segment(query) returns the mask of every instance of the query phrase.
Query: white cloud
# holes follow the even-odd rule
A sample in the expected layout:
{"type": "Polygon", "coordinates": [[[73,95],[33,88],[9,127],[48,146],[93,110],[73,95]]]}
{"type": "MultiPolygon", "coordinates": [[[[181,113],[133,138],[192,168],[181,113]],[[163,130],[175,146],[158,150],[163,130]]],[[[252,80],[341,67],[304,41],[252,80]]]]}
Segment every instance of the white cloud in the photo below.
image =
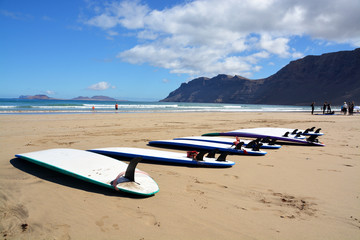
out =
{"type": "Polygon", "coordinates": [[[13,12],[1,9],[0,10],[0,15],[4,16],[5,17],[11,18],[15,20],[28,20],[33,19],[33,16],[32,16],[28,14],[24,14],[20,12],[13,12]]]}
{"type": "Polygon", "coordinates": [[[125,28],[140,40],[138,44],[118,54],[122,60],[133,64],[147,63],[154,66],[168,69],[174,73],[185,73],[193,75],[209,75],[221,73],[249,74],[260,69],[257,64],[260,60],[275,56],[283,58],[298,58],[304,55],[290,45],[293,36],[310,36],[310,38],[328,42],[349,43],[360,47],[360,29],[358,24],[360,20],[360,0],[345,0],[341,1],[333,0],[305,0],[301,1],[293,0],[226,0],[222,1],[214,0],[195,0],[161,10],[154,10],[139,1],[117,1],[96,8],[95,15],[87,20],[87,24],[101,28],[107,31],[113,31],[117,28],[125,28]]]}
{"type": "Polygon", "coordinates": [[[88,87],[87,89],[92,90],[100,91],[109,89],[110,88],[115,88],[115,86],[113,86],[110,84],[106,82],[100,82],[95,84],[94,84],[88,87]]]}
{"type": "Polygon", "coordinates": [[[263,49],[270,53],[272,53],[284,58],[285,58],[289,57],[290,53],[289,52],[289,45],[288,47],[289,39],[287,38],[281,37],[277,38],[273,38],[268,34],[263,34],[260,39],[259,44],[260,49],[263,49]]]}
{"type": "Polygon", "coordinates": [[[114,27],[118,24],[118,21],[116,17],[110,16],[104,13],[89,20],[87,23],[90,25],[96,26],[104,29],[108,29],[114,27]]]}
{"type": "Polygon", "coordinates": [[[54,95],[55,93],[55,92],[51,90],[48,90],[44,92],[48,95],[54,95]]]}
{"type": "Polygon", "coordinates": [[[146,5],[142,5],[136,1],[123,1],[117,2],[115,1],[109,4],[105,4],[103,10],[100,10],[97,6],[95,10],[96,12],[103,11],[102,13],[84,22],[87,24],[99,27],[103,29],[109,29],[114,27],[118,25],[121,25],[129,29],[133,29],[142,28],[144,25],[144,19],[150,10],[146,5]]]}
{"type": "Polygon", "coordinates": [[[119,35],[118,32],[109,30],[108,32],[107,32],[109,36],[115,36],[119,35]]]}

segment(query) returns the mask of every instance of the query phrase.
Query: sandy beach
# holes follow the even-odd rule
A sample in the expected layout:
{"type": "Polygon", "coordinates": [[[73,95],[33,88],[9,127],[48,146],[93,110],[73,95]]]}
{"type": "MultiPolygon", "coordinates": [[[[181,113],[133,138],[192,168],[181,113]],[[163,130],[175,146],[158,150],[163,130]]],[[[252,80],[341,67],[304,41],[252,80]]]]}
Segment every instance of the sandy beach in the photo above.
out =
{"type": "Polygon", "coordinates": [[[308,113],[206,113],[72,114],[0,115],[0,239],[205,239],[360,239],[360,115],[350,116],[336,115],[332,116],[312,115],[308,113]],[[240,156],[228,156],[229,160],[237,162],[232,168],[209,168],[140,163],[138,168],[148,173],[159,185],[160,191],[152,197],[142,198],[106,189],[63,175],[14,157],[16,154],[52,148],[73,148],[83,150],[104,147],[130,147],[153,148],[147,145],[148,141],[200,135],[204,133],[228,131],[242,128],[263,127],[276,127],[305,129],[312,126],[321,127],[325,135],[320,138],[326,147],[302,146],[284,146],[278,150],[267,150],[268,154],[262,157],[240,156]]]}

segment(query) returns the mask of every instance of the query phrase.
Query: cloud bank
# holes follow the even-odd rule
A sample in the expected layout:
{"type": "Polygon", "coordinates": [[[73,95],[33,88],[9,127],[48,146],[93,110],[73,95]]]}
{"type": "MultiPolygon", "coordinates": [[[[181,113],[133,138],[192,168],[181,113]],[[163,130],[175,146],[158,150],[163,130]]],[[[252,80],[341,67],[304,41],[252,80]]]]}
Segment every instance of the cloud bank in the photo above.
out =
{"type": "Polygon", "coordinates": [[[123,61],[134,64],[140,64],[147,63],[153,66],[168,69],[173,73],[184,73],[192,75],[214,75],[220,73],[237,74],[248,76],[261,69],[260,61],[275,56],[281,58],[296,59],[304,55],[289,44],[294,37],[308,36],[313,39],[317,39],[328,42],[345,43],[360,47],[360,1],[356,0],[305,0],[301,1],[293,0],[226,0],[222,1],[214,0],[196,0],[162,10],[152,9],[138,1],[115,1],[101,5],[93,6],[93,15],[85,20],[86,24],[101,28],[111,37],[116,36],[119,30],[126,30],[130,33],[136,35],[137,43],[131,48],[121,52],[117,56],[123,61]]]}

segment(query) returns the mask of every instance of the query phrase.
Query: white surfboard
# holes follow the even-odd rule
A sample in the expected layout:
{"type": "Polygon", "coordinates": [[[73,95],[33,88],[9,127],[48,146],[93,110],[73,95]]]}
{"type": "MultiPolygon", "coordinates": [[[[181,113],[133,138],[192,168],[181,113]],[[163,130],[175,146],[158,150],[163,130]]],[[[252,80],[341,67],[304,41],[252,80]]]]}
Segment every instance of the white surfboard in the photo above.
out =
{"type": "Polygon", "coordinates": [[[300,135],[299,136],[290,134],[290,132],[286,131],[282,128],[251,128],[249,129],[240,129],[227,132],[209,133],[204,134],[201,136],[233,136],[251,138],[262,138],[262,142],[272,141],[276,140],[276,142],[287,142],[303,144],[307,145],[320,146],[326,146],[318,140],[318,135],[311,135],[306,138],[306,136],[300,135]]]}
{"type": "MultiPolygon", "coordinates": [[[[174,140],[192,140],[197,141],[212,142],[217,143],[233,145],[235,141],[237,141],[236,138],[232,137],[233,138],[223,137],[216,137],[196,136],[189,136],[191,137],[186,137],[174,138],[174,140]]],[[[265,149],[277,149],[281,148],[281,145],[272,144],[264,143],[263,143],[259,142],[263,145],[260,146],[260,148],[265,149]]],[[[251,144],[252,140],[239,139],[239,141],[244,143],[244,145],[242,146],[246,147],[250,142],[251,144]]]]}
{"type": "Polygon", "coordinates": [[[75,177],[85,181],[109,188],[129,193],[147,196],[152,195],[158,192],[159,188],[156,182],[146,173],[135,168],[140,159],[134,159],[129,165],[118,160],[105,156],[87,151],[72,149],[49,149],[40,151],[18,154],[14,156],[34,163],[61,173],[75,177]]]}
{"type": "Polygon", "coordinates": [[[226,160],[226,155],[220,155],[217,159],[213,157],[216,156],[208,157],[203,156],[207,153],[197,153],[197,156],[194,158],[187,157],[187,153],[181,153],[166,151],[138,148],[112,147],[108,148],[103,148],[87,150],[89,151],[109,156],[120,157],[134,158],[135,157],[141,157],[146,160],[157,162],[164,162],[182,164],[202,166],[223,167],[230,167],[236,163],[226,160]]]}
{"type": "Polygon", "coordinates": [[[299,136],[294,135],[296,134],[291,134],[289,131],[293,129],[279,128],[275,128],[266,127],[262,128],[256,128],[246,129],[242,129],[231,131],[229,132],[237,132],[252,133],[256,133],[260,134],[267,135],[282,137],[286,137],[296,139],[302,140],[300,139],[305,139],[306,137],[301,135],[299,136]],[[288,133],[287,137],[286,134],[286,133],[288,133]]]}
{"type": "Polygon", "coordinates": [[[305,129],[300,129],[282,128],[260,128],[263,129],[269,129],[269,131],[279,131],[284,134],[285,134],[288,132],[289,132],[289,136],[297,137],[304,136],[313,136],[311,135],[317,136],[321,136],[324,134],[320,132],[321,128],[315,129],[317,128],[313,127],[303,130],[305,129]]]}

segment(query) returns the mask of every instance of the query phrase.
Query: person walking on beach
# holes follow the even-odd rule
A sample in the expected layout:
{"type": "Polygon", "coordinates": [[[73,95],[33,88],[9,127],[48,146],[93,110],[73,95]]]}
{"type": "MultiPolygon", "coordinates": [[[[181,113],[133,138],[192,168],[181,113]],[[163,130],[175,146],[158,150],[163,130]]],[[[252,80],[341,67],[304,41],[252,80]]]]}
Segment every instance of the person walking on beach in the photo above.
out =
{"type": "Polygon", "coordinates": [[[331,113],[331,104],[329,102],[327,105],[327,113],[331,113]]]}
{"type": "Polygon", "coordinates": [[[354,102],[353,100],[350,104],[349,102],[349,115],[353,115],[354,107],[354,102]]]}
{"type": "Polygon", "coordinates": [[[325,114],[325,111],[327,106],[327,102],[324,102],[323,109],[323,114],[325,114]]]}
{"type": "Polygon", "coordinates": [[[315,102],[312,102],[311,106],[312,110],[311,113],[313,116],[314,110],[314,108],[315,102]]]}
{"type": "Polygon", "coordinates": [[[342,105],[342,110],[345,116],[347,113],[348,106],[346,102],[345,101],[343,107],[342,105]]]}
{"type": "Polygon", "coordinates": [[[118,104],[116,102],[115,106],[115,110],[118,110],[118,104]]]}

